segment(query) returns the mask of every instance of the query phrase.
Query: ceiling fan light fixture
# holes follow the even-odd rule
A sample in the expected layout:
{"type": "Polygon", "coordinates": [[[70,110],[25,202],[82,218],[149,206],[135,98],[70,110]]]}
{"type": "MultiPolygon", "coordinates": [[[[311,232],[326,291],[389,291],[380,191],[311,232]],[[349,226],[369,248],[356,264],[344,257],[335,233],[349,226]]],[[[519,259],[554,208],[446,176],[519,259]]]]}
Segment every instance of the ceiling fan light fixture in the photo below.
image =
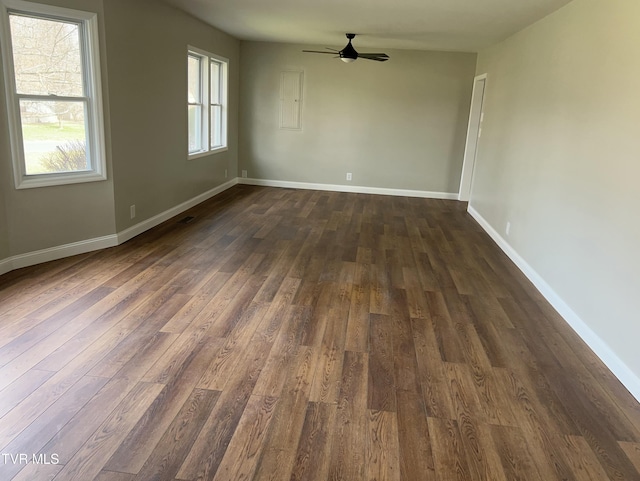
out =
{"type": "Polygon", "coordinates": [[[346,36],[348,40],[348,43],[342,50],[338,51],[327,47],[328,51],[306,50],[302,52],[324,54],[333,54],[337,53],[339,58],[346,63],[351,63],[361,57],[368,60],[383,62],[389,59],[388,55],[383,53],[367,53],[359,54],[352,45],[352,40],[356,35],[352,33],[347,33],[346,36]]]}
{"type": "Polygon", "coordinates": [[[346,63],[350,63],[354,61],[358,58],[358,53],[352,45],[351,41],[355,36],[355,34],[348,33],[346,36],[348,39],[348,43],[339,53],[341,60],[346,63]]]}

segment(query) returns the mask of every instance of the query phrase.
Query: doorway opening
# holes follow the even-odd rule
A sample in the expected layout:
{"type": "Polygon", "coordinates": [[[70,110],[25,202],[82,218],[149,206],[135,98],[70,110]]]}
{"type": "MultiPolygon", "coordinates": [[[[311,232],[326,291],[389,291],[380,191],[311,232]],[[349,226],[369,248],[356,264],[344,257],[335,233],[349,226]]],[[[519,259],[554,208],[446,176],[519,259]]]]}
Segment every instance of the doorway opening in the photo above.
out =
{"type": "Polygon", "coordinates": [[[482,134],[482,129],[484,96],[486,88],[487,73],[474,77],[471,105],[462,172],[458,200],[463,201],[469,201],[471,195],[473,176],[475,166],[479,140],[482,134]]]}

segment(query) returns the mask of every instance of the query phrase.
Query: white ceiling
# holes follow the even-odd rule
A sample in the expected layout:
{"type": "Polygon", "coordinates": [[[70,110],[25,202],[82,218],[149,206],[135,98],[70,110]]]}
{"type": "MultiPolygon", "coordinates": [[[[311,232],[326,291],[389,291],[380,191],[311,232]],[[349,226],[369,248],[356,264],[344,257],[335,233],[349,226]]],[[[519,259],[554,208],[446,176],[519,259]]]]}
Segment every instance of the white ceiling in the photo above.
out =
{"type": "Polygon", "coordinates": [[[503,39],[567,4],[569,0],[323,0],[166,0],[167,2],[240,39],[317,45],[341,48],[346,44],[345,33],[350,32],[358,34],[354,42],[355,47],[372,47],[429,50],[442,50],[474,52],[503,39]]]}

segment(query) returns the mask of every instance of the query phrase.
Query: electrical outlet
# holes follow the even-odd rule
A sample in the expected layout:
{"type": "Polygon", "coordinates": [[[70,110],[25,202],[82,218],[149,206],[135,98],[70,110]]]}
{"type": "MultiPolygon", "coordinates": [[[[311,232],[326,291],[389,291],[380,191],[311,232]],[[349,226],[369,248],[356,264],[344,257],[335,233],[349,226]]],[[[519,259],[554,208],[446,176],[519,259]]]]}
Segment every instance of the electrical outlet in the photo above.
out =
{"type": "Polygon", "coordinates": [[[351,181],[352,179],[352,173],[346,173],[346,179],[347,181],[351,181]]]}
{"type": "Polygon", "coordinates": [[[135,218],[136,214],[136,207],[135,205],[131,205],[130,208],[130,218],[133,219],[135,218]]]}
{"type": "Polygon", "coordinates": [[[226,168],[224,171],[224,177],[227,178],[228,176],[228,171],[226,168]]]}
{"type": "Polygon", "coordinates": [[[507,221],[505,231],[507,236],[511,235],[510,234],[510,229],[511,225],[509,221],[508,223],[507,221]]]}
{"type": "Polygon", "coordinates": [[[242,170],[242,176],[243,178],[247,178],[247,170],[242,170]]]}

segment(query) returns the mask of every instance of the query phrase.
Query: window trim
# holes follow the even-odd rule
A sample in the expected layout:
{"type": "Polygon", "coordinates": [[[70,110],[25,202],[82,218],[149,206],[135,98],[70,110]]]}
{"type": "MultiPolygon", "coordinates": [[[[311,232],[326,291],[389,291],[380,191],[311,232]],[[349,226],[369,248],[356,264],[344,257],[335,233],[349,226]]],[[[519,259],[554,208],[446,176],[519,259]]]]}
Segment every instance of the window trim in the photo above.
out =
{"type": "MultiPolygon", "coordinates": [[[[89,12],[19,0],[0,0],[0,22],[2,33],[0,39],[5,85],[5,89],[14,179],[16,189],[21,189],[107,180],[106,154],[103,113],[98,24],[98,15],[94,12],[89,12]],[[26,15],[76,23],[80,26],[80,34],[83,74],[83,80],[85,89],[83,97],[73,97],[74,101],[81,99],[86,102],[87,150],[91,171],[37,174],[26,174],[19,102],[25,95],[17,93],[13,60],[13,51],[9,20],[10,12],[22,13],[26,15]]],[[[64,101],[64,96],[41,96],[43,100],[64,101]]],[[[35,97],[31,93],[26,97],[35,97]]]]}
{"type": "MultiPolygon", "coordinates": [[[[206,148],[192,153],[188,152],[188,141],[187,144],[187,155],[189,160],[195,159],[209,155],[220,153],[228,150],[228,83],[229,59],[213,53],[188,45],[187,54],[187,59],[191,56],[199,57],[201,60],[206,60],[206,67],[202,68],[202,63],[200,72],[201,78],[201,100],[202,104],[201,127],[201,135],[206,144],[206,148]],[[222,145],[211,148],[211,131],[210,127],[211,103],[211,84],[210,80],[211,62],[217,62],[220,66],[220,80],[221,132],[222,145]]],[[[187,101],[187,112],[189,105],[193,105],[187,101]]],[[[187,116],[187,132],[188,130],[188,114],[187,116]]]]}

